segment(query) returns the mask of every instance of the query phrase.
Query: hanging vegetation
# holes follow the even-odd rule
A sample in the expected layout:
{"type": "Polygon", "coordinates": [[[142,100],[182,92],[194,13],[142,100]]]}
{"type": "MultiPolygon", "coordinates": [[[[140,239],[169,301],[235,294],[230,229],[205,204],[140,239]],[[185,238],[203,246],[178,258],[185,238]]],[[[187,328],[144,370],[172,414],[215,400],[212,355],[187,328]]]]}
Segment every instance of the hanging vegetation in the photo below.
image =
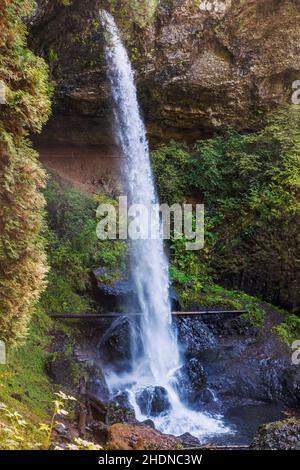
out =
{"type": "Polygon", "coordinates": [[[39,132],[49,116],[51,87],[48,82],[48,69],[43,60],[35,56],[26,46],[26,27],[21,20],[32,12],[34,1],[0,0],[0,79],[3,85],[2,92],[2,102],[0,106],[0,332],[0,339],[12,343],[26,335],[26,329],[35,303],[43,285],[46,266],[43,244],[40,235],[44,202],[43,198],[39,191],[44,185],[45,175],[38,162],[36,153],[31,146],[28,136],[28,132],[39,132]]]}

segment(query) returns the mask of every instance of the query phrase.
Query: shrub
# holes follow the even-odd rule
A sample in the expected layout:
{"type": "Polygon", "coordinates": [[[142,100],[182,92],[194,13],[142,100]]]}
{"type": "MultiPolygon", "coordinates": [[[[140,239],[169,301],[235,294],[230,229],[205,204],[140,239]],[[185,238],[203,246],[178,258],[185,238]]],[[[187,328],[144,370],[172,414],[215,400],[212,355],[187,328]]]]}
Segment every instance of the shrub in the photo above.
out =
{"type": "Polygon", "coordinates": [[[96,214],[98,204],[103,198],[107,202],[116,203],[105,196],[97,196],[84,193],[73,187],[65,184],[61,184],[50,179],[44,193],[47,202],[46,207],[47,222],[48,226],[44,234],[46,241],[50,271],[48,277],[48,287],[42,297],[42,304],[48,312],[73,312],[77,313],[95,308],[86,292],[89,282],[89,273],[94,267],[105,266],[113,269],[115,275],[120,275],[125,263],[126,245],[120,241],[99,241],[96,234],[97,219],[96,214]]]}
{"type": "Polygon", "coordinates": [[[219,136],[198,142],[191,148],[172,142],[167,146],[162,146],[153,153],[153,166],[161,199],[172,203],[185,201],[192,198],[194,202],[205,203],[205,248],[193,256],[183,250],[180,244],[171,243],[173,266],[186,274],[190,271],[211,275],[213,280],[221,283],[228,287],[247,291],[273,303],[278,304],[295,311],[299,308],[299,291],[296,287],[299,283],[299,244],[300,126],[300,109],[296,106],[286,106],[269,115],[265,128],[253,134],[242,134],[234,130],[229,130],[225,136],[219,136]]]}

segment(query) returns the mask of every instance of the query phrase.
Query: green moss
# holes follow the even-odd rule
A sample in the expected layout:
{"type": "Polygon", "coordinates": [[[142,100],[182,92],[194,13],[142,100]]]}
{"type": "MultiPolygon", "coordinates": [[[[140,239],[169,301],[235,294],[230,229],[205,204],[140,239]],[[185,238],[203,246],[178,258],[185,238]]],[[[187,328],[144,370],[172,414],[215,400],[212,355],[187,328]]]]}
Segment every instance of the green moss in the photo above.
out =
{"type": "Polygon", "coordinates": [[[221,310],[245,310],[248,312],[244,314],[241,317],[250,322],[253,327],[261,327],[264,323],[266,317],[266,313],[264,307],[258,299],[243,292],[232,290],[228,290],[218,285],[212,283],[200,289],[196,289],[194,284],[189,287],[177,287],[180,302],[183,309],[195,308],[195,304],[204,309],[221,310]]]}
{"type": "Polygon", "coordinates": [[[296,340],[299,340],[300,336],[300,317],[295,315],[290,315],[285,313],[283,322],[282,322],[274,328],[275,331],[283,342],[289,347],[292,347],[292,343],[296,340]]]}
{"type": "Polygon", "coordinates": [[[7,366],[0,366],[0,373],[8,373],[1,382],[0,391],[0,401],[4,402],[12,408],[17,410],[26,417],[35,419],[47,417],[51,407],[51,402],[55,388],[45,373],[45,368],[49,355],[47,351],[50,339],[50,331],[53,326],[49,317],[39,308],[32,318],[30,325],[30,334],[25,344],[16,348],[8,348],[7,361],[7,366]],[[20,401],[14,397],[20,395],[20,401]]]}
{"type": "MultiPolygon", "coordinates": [[[[74,384],[83,374],[79,365],[74,364],[73,357],[73,351],[77,329],[73,325],[53,322],[40,306],[33,316],[29,326],[29,334],[26,343],[16,348],[8,348],[7,365],[0,365],[0,403],[4,403],[7,408],[3,410],[0,409],[0,449],[39,449],[45,441],[45,434],[39,430],[40,423],[49,423],[53,410],[53,400],[56,398],[54,394],[63,388],[52,381],[48,374],[50,364],[61,356],[65,362],[69,360],[70,370],[64,370],[65,374],[70,374],[70,384],[74,384]],[[10,437],[9,442],[2,426],[4,424],[9,427],[11,423],[6,413],[6,409],[13,413],[18,413],[27,423],[25,427],[21,426],[10,437]],[[63,348],[61,352],[51,353],[51,344],[59,337],[63,337],[63,348]],[[19,434],[21,439],[17,440],[19,434]]],[[[69,408],[68,420],[74,419],[75,406],[69,408]]]]}

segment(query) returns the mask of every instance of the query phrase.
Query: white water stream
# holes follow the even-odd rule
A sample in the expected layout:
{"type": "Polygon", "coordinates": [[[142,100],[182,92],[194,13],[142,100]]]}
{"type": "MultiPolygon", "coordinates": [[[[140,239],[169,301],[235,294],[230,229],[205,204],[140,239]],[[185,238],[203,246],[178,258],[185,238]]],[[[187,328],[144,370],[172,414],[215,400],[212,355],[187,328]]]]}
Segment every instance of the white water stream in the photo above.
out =
{"type": "MultiPolygon", "coordinates": [[[[131,271],[142,313],[140,328],[141,339],[143,346],[143,354],[137,346],[137,342],[133,340],[133,372],[124,376],[108,375],[109,385],[113,388],[127,388],[138,419],[143,420],[150,417],[155,423],[157,429],[170,434],[179,435],[188,432],[199,438],[227,431],[220,418],[190,410],[181,402],[172,384],[172,378],[175,372],[181,365],[176,335],[172,323],[169,288],[168,262],[164,253],[160,223],[154,228],[157,232],[153,239],[130,241],[130,257],[131,271]],[[136,401],[136,394],[150,386],[161,386],[167,391],[171,407],[168,412],[157,417],[143,415],[136,401]]],[[[116,138],[124,158],[124,174],[128,199],[130,204],[137,204],[152,210],[158,201],[151,169],[148,143],[144,124],[140,114],[134,77],[130,61],[113,18],[109,13],[102,11],[100,15],[104,27],[107,33],[106,49],[107,73],[112,95],[116,138]]],[[[149,224],[140,214],[141,230],[149,224]]]]}

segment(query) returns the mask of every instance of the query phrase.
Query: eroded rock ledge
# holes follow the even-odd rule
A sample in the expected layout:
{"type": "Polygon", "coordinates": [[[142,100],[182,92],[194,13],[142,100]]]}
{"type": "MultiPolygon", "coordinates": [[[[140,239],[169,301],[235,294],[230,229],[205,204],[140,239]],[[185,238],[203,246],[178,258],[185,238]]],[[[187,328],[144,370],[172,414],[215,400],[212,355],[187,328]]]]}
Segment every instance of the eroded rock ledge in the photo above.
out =
{"type": "Polygon", "coordinates": [[[245,130],[253,129],[259,126],[266,112],[279,104],[291,101],[292,82],[300,77],[300,0],[218,0],[208,0],[197,3],[193,0],[162,0],[154,11],[149,12],[142,0],[136,10],[128,7],[129,0],[112,2],[103,0],[73,0],[67,7],[59,0],[40,0],[34,16],[31,20],[31,46],[48,60],[53,78],[56,84],[56,104],[53,118],[42,139],[52,136],[55,127],[55,139],[60,142],[96,145],[110,142],[109,113],[109,96],[106,81],[103,54],[104,35],[99,22],[99,9],[105,7],[113,12],[124,34],[124,38],[134,64],[141,102],[150,135],[153,141],[176,139],[192,141],[213,131],[232,126],[245,130]],[[66,130],[66,115],[71,123],[66,130]]]}

